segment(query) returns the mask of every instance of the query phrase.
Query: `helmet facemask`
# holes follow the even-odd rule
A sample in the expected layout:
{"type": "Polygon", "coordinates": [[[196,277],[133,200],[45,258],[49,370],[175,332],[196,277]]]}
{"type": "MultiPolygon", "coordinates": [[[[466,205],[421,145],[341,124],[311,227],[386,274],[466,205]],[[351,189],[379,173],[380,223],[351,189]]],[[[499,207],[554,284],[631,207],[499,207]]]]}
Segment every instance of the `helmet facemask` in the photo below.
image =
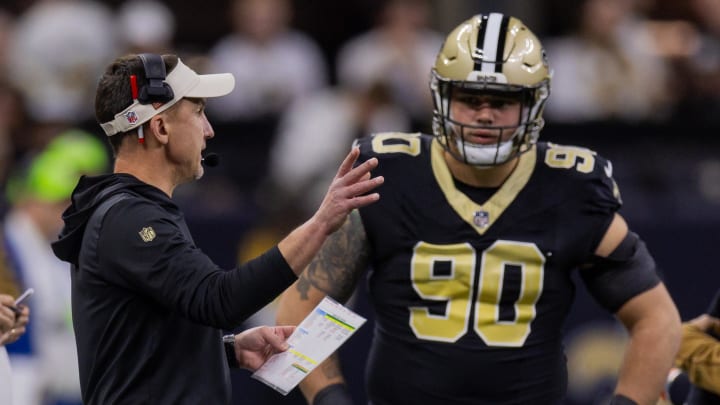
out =
{"type": "Polygon", "coordinates": [[[433,121],[433,131],[444,148],[455,158],[461,162],[479,167],[490,167],[502,164],[527,151],[536,143],[543,124],[542,111],[549,92],[550,75],[543,50],[537,38],[517,19],[494,13],[488,16],[478,15],[458,26],[448,37],[439,54],[432,72],[430,84],[434,104],[433,121]],[[472,124],[455,120],[451,115],[452,94],[456,91],[471,92],[480,95],[496,96],[519,101],[521,107],[516,125],[502,127],[472,124]],[[503,46],[498,52],[501,59],[497,61],[487,57],[488,52],[478,48],[478,43],[490,28],[481,29],[483,25],[495,26],[496,44],[502,42],[503,46]],[[498,131],[498,143],[482,145],[465,141],[464,135],[468,129],[480,129],[498,131]],[[502,133],[512,129],[512,135],[503,140],[502,133]]]}

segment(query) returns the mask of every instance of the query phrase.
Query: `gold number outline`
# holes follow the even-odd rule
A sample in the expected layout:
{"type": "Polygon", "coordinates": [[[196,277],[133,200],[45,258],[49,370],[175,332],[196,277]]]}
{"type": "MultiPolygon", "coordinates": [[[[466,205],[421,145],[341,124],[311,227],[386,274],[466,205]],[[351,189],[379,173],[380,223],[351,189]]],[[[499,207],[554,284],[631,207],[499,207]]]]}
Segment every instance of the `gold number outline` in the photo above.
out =
{"type": "Polygon", "coordinates": [[[468,243],[437,245],[421,241],[415,246],[410,267],[411,284],[419,297],[431,301],[446,301],[446,307],[443,315],[431,314],[427,307],[410,307],[409,325],[418,339],[453,343],[468,333],[468,321],[472,308],[475,307],[474,331],[488,346],[521,347],[531,332],[531,325],[536,316],[536,304],[542,294],[543,288],[545,258],[535,244],[513,241],[499,240],[482,252],[479,282],[475,287],[477,251],[468,243]],[[522,285],[520,295],[514,305],[516,316],[515,321],[499,321],[499,300],[501,296],[503,272],[509,263],[521,267],[522,285]],[[450,275],[433,275],[434,264],[441,261],[448,262],[450,266],[450,275]],[[477,287],[477,298],[472,302],[473,293],[477,287]]]}
{"type": "Polygon", "coordinates": [[[575,168],[578,172],[585,173],[591,173],[594,169],[596,152],[586,148],[553,144],[549,142],[549,147],[546,153],[544,163],[550,167],[566,169],[575,168]]]}
{"type": "Polygon", "coordinates": [[[412,156],[417,156],[421,153],[420,134],[416,133],[412,134],[396,132],[388,132],[375,134],[372,139],[372,148],[374,152],[379,154],[386,153],[403,153],[412,156]],[[403,141],[400,143],[387,143],[388,140],[396,140],[403,141]]]}

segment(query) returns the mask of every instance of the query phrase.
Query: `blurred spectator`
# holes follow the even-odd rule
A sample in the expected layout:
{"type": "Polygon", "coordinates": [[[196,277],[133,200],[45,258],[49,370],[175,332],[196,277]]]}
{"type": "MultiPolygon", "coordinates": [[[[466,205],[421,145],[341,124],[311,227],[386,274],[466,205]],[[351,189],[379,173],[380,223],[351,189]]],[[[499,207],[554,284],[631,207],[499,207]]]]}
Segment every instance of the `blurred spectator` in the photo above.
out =
{"type": "Polygon", "coordinates": [[[296,209],[303,218],[307,213],[312,213],[320,203],[335,173],[334,166],[340,163],[353,139],[373,133],[391,131],[409,131],[410,119],[394,101],[387,85],[379,81],[370,84],[365,88],[345,88],[341,87],[326,89],[293,104],[282,118],[270,158],[270,179],[275,188],[272,198],[267,200],[281,201],[281,210],[296,209]],[[285,197],[277,198],[278,192],[285,197]]]}
{"type": "MultiPolygon", "coordinates": [[[[12,388],[11,369],[9,360],[5,346],[0,341],[0,404],[12,404],[12,388]]],[[[9,267],[6,258],[4,244],[0,239],[0,294],[8,294],[15,297],[19,296],[19,290],[12,271],[9,267]]]]}
{"type": "Polygon", "coordinates": [[[29,308],[24,304],[15,304],[19,298],[12,295],[0,293],[0,402],[6,405],[12,405],[12,372],[5,346],[14,343],[24,335],[29,321],[29,308]]]}
{"type": "Polygon", "coordinates": [[[117,13],[116,33],[123,53],[146,53],[144,52],[163,54],[171,51],[175,28],[175,18],[171,10],[163,3],[152,0],[128,0],[122,4],[117,13]]]}
{"type": "Polygon", "coordinates": [[[93,174],[106,170],[108,163],[106,148],[101,141],[84,132],[73,130],[59,135],[39,154],[32,158],[26,168],[14,174],[9,181],[6,193],[12,205],[3,222],[3,234],[8,260],[22,289],[33,287],[36,293],[28,300],[33,310],[33,320],[26,334],[15,344],[8,346],[13,372],[13,405],[80,404],[80,392],[77,353],[70,318],[70,279],[69,266],[55,257],[50,247],[50,241],[56,239],[62,225],[61,214],[68,204],[71,193],[81,174],[93,174]]]}
{"type": "Polygon", "coordinates": [[[105,64],[115,53],[115,43],[112,18],[108,9],[100,3],[89,0],[46,0],[34,3],[27,11],[18,18],[10,45],[8,63],[10,79],[22,92],[28,104],[28,109],[33,119],[44,122],[51,121],[78,122],[92,118],[92,103],[95,82],[105,64]]]}
{"type": "Polygon", "coordinates": [[[4,239],[0,233],[0,294],[8,294],[16,297],[20,295],[20,291],[15,276],[15,271],[10,266],[6,251],[4,239]]]}
{"type": "MultiPolygon", "coordinates": [[[[21,94],[11,83],[0,76],[0,186],[4,186],[7,177],[8,171],[14,161],[16,156],[24,151],[27,146],[26,140],[27,135],[24,131],[28,123],[21,94]]],[[[0,203],[0,207],[4,207],[4,204],[0,203]]],[[[0,213],[4,212],[4,209],[0,209],[0,213]]]]}
{"type": "Polygon", "coordinates": [[[0,8],[0,79],[6,78],[7,74],[8,51],[14,27],[14,18],[11,14],[0,8]]]}
{"type": "Polygon", "coordinates": [[[429,28],[430,18],[430,5],[427,0],[385,0],[378,14],[376,26],[367,32],[352,39],[340,50],[337,61],[339,84],[357,91],[368,88],[375,82],[384,81],[388,83],[393,98],[412,118],[418,129],[428,127],[427,117],[431,115],[432,105],[427,74],[443,41],[443,36],[429,28]]]}
{"type": "Polygon", "coordinates": [[[692,52],[687,58],[681,59],[677,65],[679,68],[678,79],[683,88],[683,94],[682,103],[679,107],[677,117],[680,121],[702,124],[720,124],[720,0],[690,0],[690,5],[699,31],[696,46],[690,48],[692,52]]]}
{"type": "Polygon", "coordinates": [[[718,338],[720,330],[720,318],[705,313],[683,323],[682,344],[675,360],[675,366],[687,374],[690,381],[698,389],[704,390],[714,397],[715,404],[720,398],[720,350],[720,342],[718,338]]]}
{"type": "Polygon", "coordinates": [[[290,0],[233,0],[230,10],[234,31],[219,41],[209,54],[212,70],[234,73],[239,89],[224,97],[221,103],[208,102],[208,112],[221,121],[245,121],[268,115],[276,116],[292,101],[326,85],[327,77],[325,61],[319,47],[305,34],[291,29],[292,7],[290,0]]]}
{"type": "MultiPolygon", "coordinates": [[[[14,27],[14,16],[0,8],[0,187],[4,186],[8,170],[13,161],[18,139],[18,131],[25,122],[25,118],[22,99],[19,92],[8,79],[8,54],[14,27]]],[[[0,202],[0,215],[4,210],[4,204],[0,202]]]]}
{"type": "Polygon", "coordinates": [[[639,121],[663,119],[669,116],[670,101],[668,90],[668,75],[666,61],[656,54],[653,40],[648,34],[644,18],[635,13],[636,0],[583,0],[578,21],[579,27],[575,34],[559,39],[546,41],[548,56],[554,69],[552,88],[553,95],[546,106],[548,120],[567,122],[610,120],[639,121]]]}
{"type": "Polygon", "coordinates": [[[4,404],[12,404],[12,390],[11,373],[11,369],[6,349],[4,345],[0,345],[0,402],[4,404]]]}

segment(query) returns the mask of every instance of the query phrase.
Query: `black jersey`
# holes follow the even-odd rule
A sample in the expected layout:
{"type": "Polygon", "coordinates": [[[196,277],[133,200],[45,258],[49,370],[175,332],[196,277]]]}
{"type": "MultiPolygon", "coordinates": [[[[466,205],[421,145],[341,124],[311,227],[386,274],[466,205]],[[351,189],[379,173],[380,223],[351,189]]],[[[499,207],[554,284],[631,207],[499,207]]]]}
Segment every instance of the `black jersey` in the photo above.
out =
{"type": "Polygon", "coordinates": [[[563,399],[566,383],[566,372],[561,330],[575,293],[570,271],[589,261],[621,203],[610,163],[588,149],[540,143],[523,155],[509,179],[497,190],[473,189],[454,180],[443,159],[441,146],[430,135],[387,133],[359,140],[362,161],[375,156],[381,161],[373,174],[385,176],[380,201],[359,210],[372,252],[369,292],[376,315],[375,338],[368,367],[369,394],[374,405],[395,404],[555,404],[563,399]]]}

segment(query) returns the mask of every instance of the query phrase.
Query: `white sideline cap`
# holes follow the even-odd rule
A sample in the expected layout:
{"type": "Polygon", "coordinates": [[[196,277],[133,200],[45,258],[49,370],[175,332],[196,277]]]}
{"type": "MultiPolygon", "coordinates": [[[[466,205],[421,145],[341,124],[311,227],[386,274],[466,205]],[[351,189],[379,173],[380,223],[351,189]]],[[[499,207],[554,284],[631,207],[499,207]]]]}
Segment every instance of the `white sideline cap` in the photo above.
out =
{"type": "Polygon", "coordinates": [[[211,74],[199,75],[184,64],[178,58],[178,64],[167,76],[165,81],[173,90],[174,98],[155,109],[152,104],[142,104],[137,100],[121,112],[117,113],[112,121],[100,124],[108,137],[134,129],[148,121],[154,116],[166,110],[185,97],[194,98],[209,98],[218,97],[228,94],[234,89],[235,83],[234,77],[231,73],[211,74]]]}

